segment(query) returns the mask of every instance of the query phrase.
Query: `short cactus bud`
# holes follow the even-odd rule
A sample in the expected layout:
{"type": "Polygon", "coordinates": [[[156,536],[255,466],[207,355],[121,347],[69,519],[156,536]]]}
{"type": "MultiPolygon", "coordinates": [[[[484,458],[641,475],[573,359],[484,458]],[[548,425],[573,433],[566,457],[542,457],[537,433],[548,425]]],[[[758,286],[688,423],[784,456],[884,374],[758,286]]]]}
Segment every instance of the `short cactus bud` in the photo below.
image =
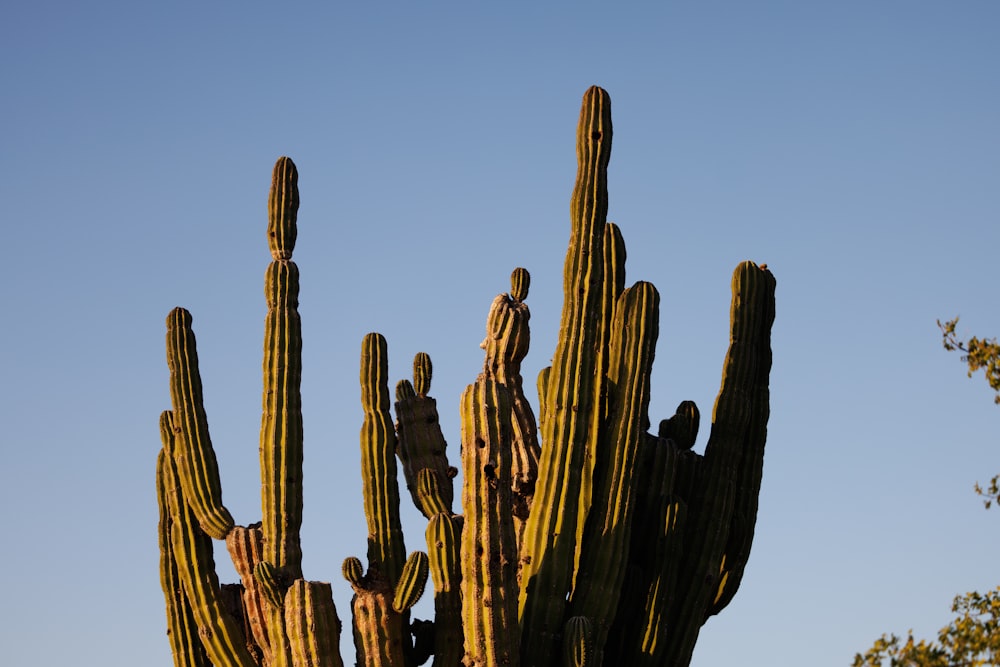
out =
{"type": "Polygon", "coordinates": [[[261,591],[269,603],[276,608],[280,608],[283,604],[283,592],[280,584],[277,570],[272,564],[266,561],[259,561],[254,568],[254,577],[261,586],[261,591]]]}
{"type": "Polygon", "coordinates": [[[439,477],[437,471],[430,468],[424,468],[417,473],[417,496],[420,508],[426,515],[431,516],[440,513],[450,513],[450,503],[446,503],[441,492],[439,477]]]}
{"type": "Polygon", "coordinates": [[[296,223],[299,200],[297,181],[298,176],[296,167],[289,157],[281,157],[277,161],[273,170],[271,187],[268,203],[268,241],[273,260],[286,260],[291,258],[297,234],[296,223]]]}
{"type": "Polygon", "coordinates": [[[683,401],[678,405],[675,415],[669,419],[662,420],[659,426],[659,437],[672,439],[680,450],[690,450],[695,443],[699,429],[700,413],[694,401],[683,401]]]}
{"type": "Polygon", "coordinates": [[[354,586],[360,585],[364,575],[364,571],[362,563],[357,557],[347,557],[342,564],[342,573],[345,579],[354,586]]]}
{"type": "Polygon", "coordinates": [[[431,384],[433,367],[430,356],[427,353],[421,352],[415,355],[413,365],[414,387],[418,396],[425,396],[429,393],[431,384]]]}
{"type": "Polygon", "coordinates": [[[409,380],[403,379],[398,382],[395,388],[395,397],[396,401],[402,401],[410,398],[414,398],[416,395],[413,385],[409,380]]]}
{"type": "Polygon", "coordinates": [[[510,297],[516,301],[524,301],[528,294],[530,283],[530,274],[526,269],[519,267],[511,273],[511,288],[510,297]]]}
{"type": "Polygon", "coordinates": [[[593,650],[592,625],[588,617],[582,616],[573,616],[566,623],[564,635],[564,649],[565,663],[572,667],[586,667],[592,663],[591,657],[593,650]]]}
{"type": "Polygon", "coordinates": [[[396,584],[393,601],[393,609],[401,613],[411,608],[419,599],[423,593],[429,571],[429,561],[426,553],[419,551],[414,551],[408,558],[404,566],[399,580],[396,584]]]}

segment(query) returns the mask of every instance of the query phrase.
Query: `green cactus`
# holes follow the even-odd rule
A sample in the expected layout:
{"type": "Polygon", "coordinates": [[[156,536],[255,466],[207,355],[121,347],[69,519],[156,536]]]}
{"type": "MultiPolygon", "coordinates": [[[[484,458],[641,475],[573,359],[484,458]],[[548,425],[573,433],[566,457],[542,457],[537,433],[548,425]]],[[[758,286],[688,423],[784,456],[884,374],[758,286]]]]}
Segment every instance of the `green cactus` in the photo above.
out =
{"type": "MultiPolygon", "coordinates": [[[[365,515],[368,529],[367,567],[355,556],[344,560],[341,573],[353,588],[352,623],[357,665],[415,667],[433,656],[434,667],[505,665],[688,665],[702,625],[731,601],[741,583],[753,539],[769,410],[770,332],[774,317],[775,280],[765,266],[744,261],[733,274],[730,343],[704,455],[694,451],[701,415],[693,402],[685,401],[650,434],[650,378],[658,331],[659,293],[646,281],[625,288],[625,242],[620,227],[607,221],[607,174],[612,134],[609,96],[594,86],[584,96],[577,133],[578,174],[570,205],[571,233],[563,273],[564,304],[552,364],[538,373],[537,419],[523,388],[521,365],[530,344],[527,270],[514,269],[510,291],[494,298],[487,317],[483,368],[461,396],[461,515],[453,513],[455,467],[449,466],[435,398],[431,398],[432,360],[423,352],[414,359],[413,378],[395,384],[395,424],[390,409],[387,342],[377,332],[364,336],[361,358],[361,457],[365,515]],[[397,461],[412,502],[426,516],[426,552],[405,552],[397,461]],[[434,585],[434,620],[409,620],[429,575],[434,585]]],[[[161,581],[175,666],[340,666],[340,625],[329,584],[304,580],[299,532],[302,519],[301,325],[298,313],[298,271],[292,260],[299,198],[295,165],[286,157],[276,163],[268,205],[268,243],[273,259],[265,275],[264,381],[260,447],[262,521],[238,527],[222,502],[218,468],[209,436],[190,314],[178,307],[166,320],[172,408],[161,416],[157,485],[160,510],[161,581]],[[220,586],[214,570],[212,539],[224,539],[242,583],[220,586]]]]}

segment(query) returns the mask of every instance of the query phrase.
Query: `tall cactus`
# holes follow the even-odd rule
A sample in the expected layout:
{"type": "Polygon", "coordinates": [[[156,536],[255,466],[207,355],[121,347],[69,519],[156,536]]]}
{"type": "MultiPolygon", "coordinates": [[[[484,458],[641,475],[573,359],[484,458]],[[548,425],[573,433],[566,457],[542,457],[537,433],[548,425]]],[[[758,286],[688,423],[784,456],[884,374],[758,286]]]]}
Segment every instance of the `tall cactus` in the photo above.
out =
{"type": "MultiPolygon", "coordinates": [[[[387,341],[375,332],[364,337],[361,358],[361,446],[368,566],[353,556],[343,561],[342,574],[355,591],[352,610],[357,665],[413,667],[433,658],[434,667],[505,665],[688,665],[701,627],[731,601],[741,583],[752,544],[769,412],[770,331],[773,324],[775,280],[765,266],[744,261],[733,274],[730,343],[704,455],[693,450],[701,417],[693,401],[685,401],[651,434],[648,412],[652,366],[658,331],[659,293],[646,281],[625,287],[625,242],[619,226],[607,222],[607,176],[612,134],[609,95],[593,86],[584,96],[577,133],[578,172],[570,207],[570,240],[563,271],[564,302],[552,365],[539,372],[537,413],[525,395],[520,365],[529,349],[528,271],[513,271],[510,291],[494,298],[487,317],[483,367],[461,397],[461,515],[453,510],[453,477],[434,399],[430,397],[431,357],[418,353],[412,377],[395,385],[395,424],[390,409],[387,341]],[[407,554],[400,520],[398,466],[413,504],[426,516],[426,551],[407,554]],[[410,621],[410,613],[430,576],[434,585],[434,619],[410,621]]],[[[295,165],[284,157],[275,165],[269,207],[268,243],[273,259],[265,274],[264,381],[260,444],[262,519],[239,527],[225,507],[205,414],[191,314],[176,308],[166,320],[172,408],[160,417],[162,447],[157,466],[162,582],[174,665],[264,667],[343,665],[338,647],[341,629],[329,584],[304,580],[299,534],[302,518],[301,326],[298,313],[298,271],[292,260],[299,198],[295,165]],[[221,586],[214,572],[211,539],[224,539],[242,583],[221,586]]]]}

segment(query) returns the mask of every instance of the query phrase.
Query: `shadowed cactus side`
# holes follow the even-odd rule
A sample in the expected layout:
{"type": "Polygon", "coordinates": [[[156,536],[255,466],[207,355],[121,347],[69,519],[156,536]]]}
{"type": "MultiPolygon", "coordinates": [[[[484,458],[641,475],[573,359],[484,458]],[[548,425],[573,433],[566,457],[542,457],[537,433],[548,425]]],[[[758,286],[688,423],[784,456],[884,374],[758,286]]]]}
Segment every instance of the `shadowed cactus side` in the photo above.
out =
{"type": "MultiPolygon", "coordinates": [[[[483,367],[461,396],[461,507],[455,508],[454,477],[431,388],[433,362],[424,352],[414,358],[413,377],[395,384],[395,423],[390,408],[387,341],[375,332],[364,337],[361,358],[361,455],[365,516],[368,528],[367,565],[351,555],[340,570],[353,589],[352,626],[357,665],[412,667],[432,659],[435,667],[502,665],[688,665],[702,624],[726,607],[739,588],[752,544],[769,412],[770,332],[774,317],[774,278],[765,266],[744,261],[733,274],[730,341],[704,455],[692,450],[701,423],[698,407],[686,400],[650,433],[650,380],[658,332],[659,294],[647,281],[625,286],[625,241],[619,227],[607,221],[607,173],[612,137],[610,98],[595,86],[584,95],[577,135],[578,174],[571,201],[571,233],[563,273],[564,303],[553,363],[539,373],[537,411],[524,393],[521,366],[530,345],[529,272],[515,268],[509,292],[496,296],[487,312],[483,367]],[[407,554],[399,512],[400,485],[427,521],[424,550],[407,554]],[[429,577],[433,585],[434,620],[410,620],[429,577]]],[[[203,404],[191,314],[178,308],[166,320],[172,408],[160,417],[161,449],[157,465],[162,585],[165,595],[170,643],[176,665],[261,667],[340,666],[340,624],[329,584],[304,580],[299,532],[302,519],[301,325],[298,313],[298,270],[292,261],[299,197],[295,164],[282,157],[275,166],[268,206],[268,242],[273,260],[265,273],[266,316],[260,453],[262,521],[239,527],[225,507],[203,404]],[[222,586],[215,574],[211,539],[224,540],[241,582],[222,586]]]]}

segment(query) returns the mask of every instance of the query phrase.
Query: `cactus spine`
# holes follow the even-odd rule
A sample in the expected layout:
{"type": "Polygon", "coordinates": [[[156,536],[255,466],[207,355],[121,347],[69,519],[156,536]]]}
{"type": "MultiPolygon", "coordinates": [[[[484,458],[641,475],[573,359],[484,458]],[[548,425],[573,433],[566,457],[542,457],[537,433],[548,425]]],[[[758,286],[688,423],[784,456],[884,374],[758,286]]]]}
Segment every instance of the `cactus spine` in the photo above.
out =
{"type": "MultiPolygon", "coordinates": [[[[688,665],[702,624],[732,601],[743,577],[754,531],[769,410],[770,332],[774,317],[775,280],[765,266],[744,261],[733,274],[730,341],[704,455],[693,451],[701,415],[693,402],[685,401],[650,434],[650,377],[658,331],[659,296],[653,285],[641,281],[625,288],[625,242],[619,226],[607,222],[607,174],[612,138],[610,98],[595,86],[584,95],[577,132],[578,173],[570,205],[571,229],[563,276],[564,302],[552,365],[539,373],[537,419],[523,388],[520,366],[529,349],[528,271],[515,268],[509,291],[494,298],[487,317],[483,368],[461,396],[461,516],[453,512],[455,468],[450,466],[431,388],[432,360],[423,352],[414,359],[413,377],[395,385],[395,424],[390,409],[387,342],[376,332],[364,337],[361,356],[361,455],[369,564],[349,556],[341,572],[353,588],[352,623],[358,666],[414,667],[432,656],[434,667],[505,665],[688,665]],[[400,520],[397,457],[410,498],[427,519],[426,551],[407,554],[400,520]],[[409,620],[429,576],[434,585],[434,620],[409,620]]],[[[273,259],[265,275],[266,316],[260,449],[262,521],[238,527],[222,502],[218,468],[209,435],[190,314],[178,307],[167,318],[167,348],[172,408],[161,415],[161,450],[157,465],[162,583],[175,666],[340,667],[340,625],[329,584],[304,580],[299,535],[302,519],[301,325],[298,313],[298,270],[292,261],[299,197],[295,164],[282,157],[275,166],[268,206],[268,244],[273,259]],[[214,572],[212,539],[224,539],[242,583],[221,586],[214,572]]]]}

